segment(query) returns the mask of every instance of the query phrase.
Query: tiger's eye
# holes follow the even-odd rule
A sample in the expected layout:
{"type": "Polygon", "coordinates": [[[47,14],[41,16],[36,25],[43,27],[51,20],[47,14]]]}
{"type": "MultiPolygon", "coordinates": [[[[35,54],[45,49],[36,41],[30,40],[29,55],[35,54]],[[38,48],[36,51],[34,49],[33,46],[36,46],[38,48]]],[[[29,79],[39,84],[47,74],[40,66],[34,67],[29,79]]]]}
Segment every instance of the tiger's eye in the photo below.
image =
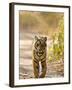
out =
{"type": "Polygon", "coordinates": [[[40,43],[39,40],[36,44],[37,48],[40,44],[40,43]]]}
{"type": "Polygon", "coordinates": [[[38,47],[39,45],[40,44],[35,45],[38,47]]]}

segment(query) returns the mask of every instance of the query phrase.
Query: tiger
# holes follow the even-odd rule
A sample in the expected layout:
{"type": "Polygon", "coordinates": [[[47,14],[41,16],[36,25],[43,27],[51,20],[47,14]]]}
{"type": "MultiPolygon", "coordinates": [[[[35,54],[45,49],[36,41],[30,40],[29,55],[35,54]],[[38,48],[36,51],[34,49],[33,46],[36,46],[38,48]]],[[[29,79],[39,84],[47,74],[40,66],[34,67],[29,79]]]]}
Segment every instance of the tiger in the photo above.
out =
{"type": "Polygon", "coordinates": [[[33,59],[33,69],[34,77],[37,78],[44,78],[45,77],[47,68],[46,63],[46,51],[47,47],[46,40],[47,42],[47,37],[39,36],[40,37],[36,36],[35,36],[34,40],[33,49],[33,57],[32,55],[33,59]],[[40,71],[40,65],[41,67],[41,74],[40,71]]]}

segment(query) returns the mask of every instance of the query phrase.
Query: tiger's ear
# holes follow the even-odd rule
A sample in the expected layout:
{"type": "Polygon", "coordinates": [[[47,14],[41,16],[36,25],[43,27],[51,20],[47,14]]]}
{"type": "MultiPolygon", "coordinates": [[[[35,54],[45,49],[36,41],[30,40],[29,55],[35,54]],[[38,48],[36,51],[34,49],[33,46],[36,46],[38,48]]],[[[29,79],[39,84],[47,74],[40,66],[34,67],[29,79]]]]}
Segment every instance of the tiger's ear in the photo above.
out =
{"type": "Polygon", "coordinates": [[[44,41],[47,41],[47,37],[43,38],[46,40],[44,41]]]}
{"type": "Polygon", "coordinates": [[[38,38],[39,37],[35,36],[35,40],[38,40],[38,38]]]}

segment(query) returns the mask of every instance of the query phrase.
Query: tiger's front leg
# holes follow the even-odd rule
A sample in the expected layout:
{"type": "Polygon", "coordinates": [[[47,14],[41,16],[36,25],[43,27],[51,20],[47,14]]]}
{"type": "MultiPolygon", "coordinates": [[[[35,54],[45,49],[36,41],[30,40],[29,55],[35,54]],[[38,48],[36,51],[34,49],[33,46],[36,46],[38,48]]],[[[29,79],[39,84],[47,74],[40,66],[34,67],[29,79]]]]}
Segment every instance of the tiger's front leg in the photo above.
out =
{"type": "Polygon", "coordinates": [[[39,62],[35,60],[33,60],[33,64],[34,74],[35,78],[39,78],[39,62]]]}
{"type": "Polygon", "coordinates": [[[42,69],[41,76],[40,74],[39,78],[44,78],[46,73],[47,68],[46,65],[46,60],[45,60],[41,62],[42,69]]]}

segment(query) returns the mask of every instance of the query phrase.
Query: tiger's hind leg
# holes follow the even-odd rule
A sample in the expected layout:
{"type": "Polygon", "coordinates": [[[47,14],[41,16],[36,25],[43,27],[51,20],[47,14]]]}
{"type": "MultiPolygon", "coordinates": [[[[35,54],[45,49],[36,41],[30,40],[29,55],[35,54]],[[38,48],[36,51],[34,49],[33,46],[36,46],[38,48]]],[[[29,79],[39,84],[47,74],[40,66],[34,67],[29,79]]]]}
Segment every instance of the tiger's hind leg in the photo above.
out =
{"type": "Polygon", "coordinates": [[[45,76],[47,67],[46,66],[46,60],[45,60],[41,62],[42,69],[41,76],[40,74],[39,78],[44,78],[45,76]]]}
{"type": "Polygon", "coordinates": [[[34,74],[35,78],[39,78],[39,62],[35,60],[33,60],[33,64],[34,74]]]}

